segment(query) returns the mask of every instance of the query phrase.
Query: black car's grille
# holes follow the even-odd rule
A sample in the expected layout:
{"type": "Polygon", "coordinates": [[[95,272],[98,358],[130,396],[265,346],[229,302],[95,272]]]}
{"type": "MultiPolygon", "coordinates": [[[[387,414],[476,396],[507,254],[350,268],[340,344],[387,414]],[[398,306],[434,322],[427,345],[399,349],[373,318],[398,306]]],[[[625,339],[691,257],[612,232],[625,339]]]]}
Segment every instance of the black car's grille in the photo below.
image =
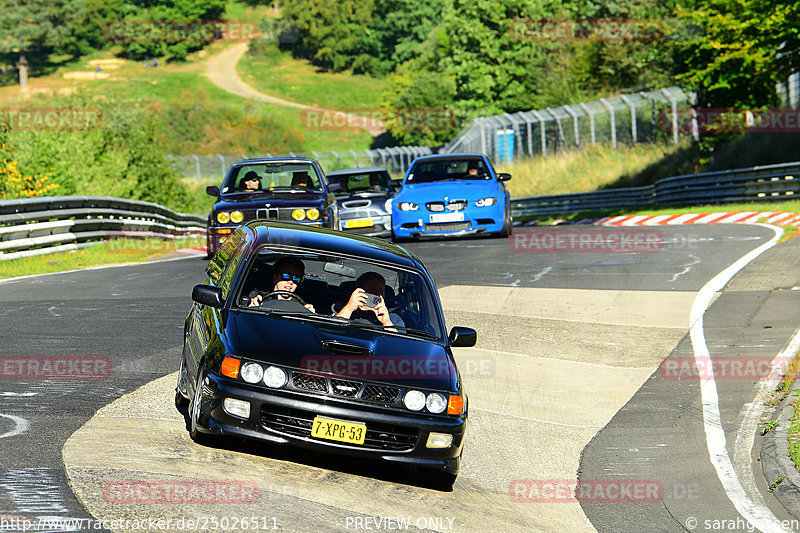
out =
{"type": "MultiPolygon", "coordinates": [[[[280,407],[264,404],[261,411],[261,423],[266,428],[284,434],[300,437],[309,437],[316,413],[300,409],[280,407]]],[[[368,422],[364,445],[352,445],[361,448],[383,450],[402,451],[412,449],[417,442],[419,433],[417,429],[403,426],[373,422],[368,422]]]]}
{"type": "Polygon", "coordinates": [[[355,398],[361,390],[362,383],[355,381],[332,379],[331,383],[334,395],[355,398]]]}
{"type": "Polygon", "coordinates": [[[425,231],[437,231],[448,232],[465,230],[469,230],[471,227],[471,222],[467,221],[463,222],[441,223],[431,223],[425,224],[425,231]]]}
{"type": "Polygon", "coordinates": [[[383,403],[392,403],[396,402],[400,392],[400,389],[392,387],[372,385],[368,385],[365,389],[362,395],[362,399],[366,401],[380,402],[383,403]]]}
{"type": "Polygon", "coordinates": [[[328,393],[327,379],[308,375],[301,372],[292,372],[292,385],[296,388],[309,391],[328,393]]]}

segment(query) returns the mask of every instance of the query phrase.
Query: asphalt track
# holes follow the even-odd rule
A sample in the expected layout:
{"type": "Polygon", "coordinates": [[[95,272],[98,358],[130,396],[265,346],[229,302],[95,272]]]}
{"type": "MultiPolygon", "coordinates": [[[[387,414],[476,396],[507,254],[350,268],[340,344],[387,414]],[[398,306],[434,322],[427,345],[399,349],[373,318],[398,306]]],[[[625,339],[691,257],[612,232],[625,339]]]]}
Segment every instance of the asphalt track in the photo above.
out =
{"type": "MultiPolygon", "coordinates": [[[[263,517],[260,529],[292,531],[395,529],[409,519],[411,528],[444,531],[560,530],[607,531],[683,530],[686,516],[709,517],[713,508],[730,517],[730,505],[710,466],[691,380],[666,380],[653,395],[648,387],[659,381],[657,368],[664,358],[685,355],[691,305],[698,290],[724,268],[771,237],[773,232],[761,226],[659,227],[659,249],[628,253],[563,249],[551,254],[522,238],[422,242],[408,245],[426,264],[439,285],[448,325],[469,325],[479,330],[479,346],[456,353],[471,399],[470,427],[462,472],[451,493],[426,488],[413,471],[360,461],[228,441],[211,448],[196,446],[186,435],[184,417],[172,404],[172,378],[180,352],[182,323],[192,285],[202,280],[203,260],[193,259],[36,277],[0,283],[0,313],[4,317],[1,356],[85,356],[110,361],[111,372],[100,379],[17,379],[4,374],[0,380],[0,436],[3,464],[0,474],[0,517],[120,518],[263,517]],[[574,482],[579,470],[582,479],[655,479],[665,488],[661,504],[590,504],[553,498],[536,502],[518,498],[509,488],[546,480],[574,482]],[[117,503],[102,489],[141,480],[202,483],[222,480],[256,488],[257,501],[239,504],[171,505],[167,502],[117,503]],[[661,432],[671,438],[655,444],[667,454],[658,455],[645,445],[661,432]],[[680,419],[687,423],[678,431],[673,430],[680,419]]],[[[709,347],[759,344],[759,353],[776,355],[796,327],[797,291],[778,291],[771,274],[791,264],[790,241],[743,272],[713,304],[707,319],[709,347]]],[[[727,432],[736,429],[742,407],[753,400],[753,387],[740,382],[720,384],[721,409],[727,432]]],[[[587,228],[609,242],[618,228],[587,228]]],[[[576,228],[550,228],[538,232],[571,232],[576,228]]]]}

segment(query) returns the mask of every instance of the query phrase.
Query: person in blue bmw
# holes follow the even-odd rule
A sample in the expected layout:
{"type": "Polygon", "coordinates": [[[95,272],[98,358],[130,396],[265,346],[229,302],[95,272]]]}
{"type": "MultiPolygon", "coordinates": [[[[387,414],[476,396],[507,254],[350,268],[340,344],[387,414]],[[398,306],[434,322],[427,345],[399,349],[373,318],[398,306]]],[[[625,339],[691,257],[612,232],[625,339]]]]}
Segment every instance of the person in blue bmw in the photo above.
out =
{"type": "MultiPolygon", "coordinates": [[[[290,256],[284,256],[277,260],[273,266],[273,287],[272,291],[264,292],[256,289],[250,293],[250,307],[261,305],[264,301],[264,297],[270,292],[279,291],[295,292],[299,285],[304,275],[305,267],[304,263],[298,258],[290,256]]],[[[312,312],[316,312],[312,304],[305,304],[305,307],[312,312]]],[[[279,299],[289,299],[289,296],[279,294],[275,296],[279,299]]]]}
{"type": "Polygon", "coordinates": [[[354,320],[365,320],[376,325],[381,325],[391,329],[392,326],[404,327],[405,325],[399,315],[389,312],[385,302],[386,284],[384,277],[376,272],[366,272],[357,278],[356,283],[357,288],[352,293],[347,303],[337,314],[337,316],[354,320]],[[379,300],[374,307],[369,305],[369,295],[378,296],[379,300]]]}

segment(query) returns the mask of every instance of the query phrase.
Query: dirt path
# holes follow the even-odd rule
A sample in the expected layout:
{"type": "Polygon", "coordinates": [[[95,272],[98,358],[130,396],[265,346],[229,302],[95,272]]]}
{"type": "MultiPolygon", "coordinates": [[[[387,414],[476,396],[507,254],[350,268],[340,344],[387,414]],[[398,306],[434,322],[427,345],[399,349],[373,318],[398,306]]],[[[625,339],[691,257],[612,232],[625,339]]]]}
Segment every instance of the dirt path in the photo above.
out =
{"type": "Polygon", "coordinates": [[[206,75],[213,84],[226,91],[241,97],[318,113],[318,115],[306,115],[308,119],[326,122],[333,124],[342,124],[342,127],[357,127],[365,130],[374,136],[385,132],[385,123],[370,118],[298,103],[290,101],[260,92],[243,81],[239,76],[236,70],[236,64],[247,50],[249,43],[238,43],[209,58],[206,67],[206,75]]]}

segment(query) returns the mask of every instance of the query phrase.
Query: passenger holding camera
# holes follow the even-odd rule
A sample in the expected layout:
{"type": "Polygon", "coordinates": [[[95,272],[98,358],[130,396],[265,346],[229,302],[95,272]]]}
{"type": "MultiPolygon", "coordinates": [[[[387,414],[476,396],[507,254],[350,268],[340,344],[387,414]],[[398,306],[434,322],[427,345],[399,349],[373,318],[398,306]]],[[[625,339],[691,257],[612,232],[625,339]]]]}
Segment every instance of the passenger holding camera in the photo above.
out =
{"type": "Polygon", "coordinates": [[[353,291],[347,303],[337,314],[337,316],[354,320],[359,319],[365,320],[376,325],[380,325],[390,328],[394,326],[404,327],[404,322],[398,315],[389,312],[384,299],[386,283],[382,275],[375,272],[365,272],[356,281],[357,288],[353,291]]]}

